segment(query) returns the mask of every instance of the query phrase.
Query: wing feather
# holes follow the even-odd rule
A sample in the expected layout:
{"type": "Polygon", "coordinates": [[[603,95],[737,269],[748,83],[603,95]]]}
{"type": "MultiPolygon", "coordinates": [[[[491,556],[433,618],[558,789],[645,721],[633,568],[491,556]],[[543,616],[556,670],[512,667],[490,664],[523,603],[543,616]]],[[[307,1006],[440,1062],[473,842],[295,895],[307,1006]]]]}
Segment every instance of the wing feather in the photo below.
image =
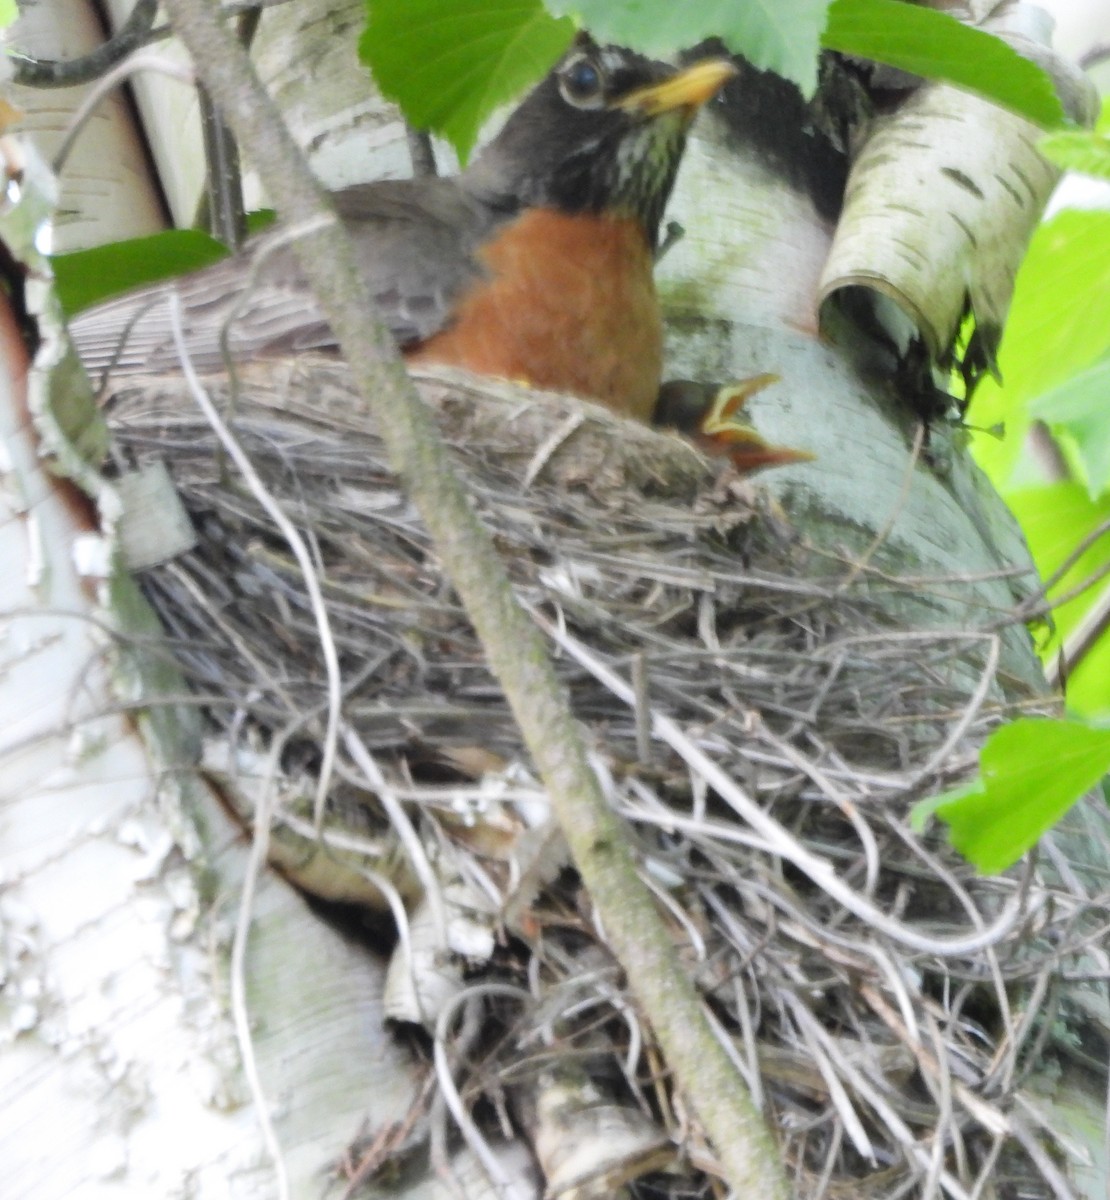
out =
{"type": "MultiPolygon", "coordinates": [[[[69,325],[77,350],[90,372],[134,373],[170,369],[177,361],[168,297],[174,292],[180,298],[188,352],[197,371],[219,370],[225,364],[225,348],[233,359],[336,348],[335,339],[314,298],[287,236],[279,231],[258,235],[239,255],[172,282],[136,291],[82,313],[69,325]]],[[[357,263],[383,320],[401,347],[415,344],[448,325],[456,297],[484,273],[475,253],[499,217],[450,178],[359,184],[332,197],[355,242],[357,263]]]]}

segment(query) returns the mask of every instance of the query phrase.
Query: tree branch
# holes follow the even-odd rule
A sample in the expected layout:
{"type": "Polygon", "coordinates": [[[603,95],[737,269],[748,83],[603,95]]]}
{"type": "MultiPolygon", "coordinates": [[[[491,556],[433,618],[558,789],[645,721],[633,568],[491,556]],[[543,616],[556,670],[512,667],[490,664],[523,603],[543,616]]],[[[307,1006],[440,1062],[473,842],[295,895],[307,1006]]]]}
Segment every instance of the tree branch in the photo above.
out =
{"type": "Polygon", "coordinates": [[[158,7],[158,0],[137,0],[126,21],[112,37],[87,55],[67,61],[39,59],[16,52],[11,55],[16,83],[27,86],[44,88],[69,87],[90,82],[99,77],[134,51],[152,41],[154,22],[158,7]]]}
{"type": "Polygon", "coordinates": [[[240,144],[250,146],[253,161],[281,216],[292,225],[317,226],[296,242],[300,261],[349,363],[356,387],[377,418],[392,462],[432,534],[444,567],[478,632],[549,794],[584,882],[636,998],[654,1030],[670,1066],[712,1140],[735,1195],[784,1200],[789,1192],[774,1144],[742,1080],[710,1028],[697,995],[639,875],[624,826],[607,805],[567,699],[557,681],[538,630],[520,608],[488,534],[478,520],[406,372],[390,333],[374,319],[371,299],[356,269],[347,233],[335,217],[320,230],[319,215],[331,211],[328,200],[313,178],[241,47],[222,25],[214,0],[166,0],[171,19],[240,144]]]}

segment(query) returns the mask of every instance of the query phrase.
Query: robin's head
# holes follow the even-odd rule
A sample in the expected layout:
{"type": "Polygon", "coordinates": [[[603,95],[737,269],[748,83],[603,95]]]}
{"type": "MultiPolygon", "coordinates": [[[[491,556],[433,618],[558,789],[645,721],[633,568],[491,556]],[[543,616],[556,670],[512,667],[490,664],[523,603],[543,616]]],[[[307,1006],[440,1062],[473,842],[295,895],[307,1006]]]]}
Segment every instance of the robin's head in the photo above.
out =
{"type": "Polygon", "coordinates": [[[618,47],[597,45],[584,36],[510,116],[507,123],[467,172],[468,181],[479,191],[508,205],[541,205],[567,212],[610,212],[639,218],[651,243],[655,243],[663,213],[685,145],[687,129],[699,107],[717,93],[736,70],[726,59],[705,59],[681,71],[618,47]]]}

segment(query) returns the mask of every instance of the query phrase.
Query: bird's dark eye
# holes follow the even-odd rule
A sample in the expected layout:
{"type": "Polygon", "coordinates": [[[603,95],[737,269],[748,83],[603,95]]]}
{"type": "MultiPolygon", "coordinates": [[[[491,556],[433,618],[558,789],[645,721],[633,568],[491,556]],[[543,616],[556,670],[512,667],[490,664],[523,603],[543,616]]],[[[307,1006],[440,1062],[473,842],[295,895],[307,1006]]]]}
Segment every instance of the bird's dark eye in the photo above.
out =
{"type": "Polygon", "coordinates": [[[580,56],[569,61],[559,73],[560,92],[568,102],[577,107],[588,108],[599,106],[603,100],[603,79],[599,68],[588,56],[580,56]]]}

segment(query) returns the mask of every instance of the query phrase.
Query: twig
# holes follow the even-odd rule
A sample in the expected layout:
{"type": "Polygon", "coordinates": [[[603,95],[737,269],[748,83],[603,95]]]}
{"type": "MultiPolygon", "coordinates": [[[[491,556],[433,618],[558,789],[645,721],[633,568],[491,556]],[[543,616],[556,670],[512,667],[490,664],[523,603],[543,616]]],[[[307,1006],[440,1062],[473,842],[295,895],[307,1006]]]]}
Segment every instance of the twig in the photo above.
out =
{"type": "Polygon", "coordinates": [[[374,791],[407,853],[414,870],[423,887],[436,930],[437,939],[441,948],[447,950],[448,940],[446,909],[438,880],[416,831],[372,756],[352,728],[344,728],[343,739],[347,752],[363,774],[366,782],[374,791]]]}
{"type": "Polygon", "coordinates": [[[1110,627],[1110,588],[1106,588],[1096,599],[1092,606],[1066,638],[1059,652],[1046,667],[1046,675],[1052,687],[1062,687],[1069,676],[1073,673],[1099,642],[1110,627]]]}
{"type": "Polygon", "coordinates": [[[1056,607],[1086,590],[1104,574],[1096,572],[1095,579],[1089,578],[1076,588],[1071,589],[1064,596],[1055,598],[1050,603],[1047,599],[1048,593],[1059,583],[1076,564],[1085,552],[1110,531],[1110,517],[1102,521],[1085,535],[1060,564],[1041,584],[1035,593],[1024,600],[1013,616],[1024,621],[1051,611],[1056,607]]]}
{"type": "Polygon", "coordinates": [[[869,897],[873,896],[877,885],[880,867],[879,852],[873,832],[850,797],[844,794],[818,766],[797,750],[784,739],[777,737],[760,718],[758,724],[758,736],[770,743],[792,764],[805,774],[837,807],[856,833],[863,851],[866,867],[864,894],[869,897]]]}
{"type": "Polygon", "coordinates": [[[581,411],[572,414],[538,447],[523,474],[521,486],[523,490],[528,490],[539,475],[550,458],[572,434],[586,422],[586,416],[581,411]]]}
{"type": "Polygon", "coordinates": [[[532,1002],[529,993],[512,985],[496,983],[475,984],[461,991],[446,1003],[437,1020],[433,1052],[440,1093],[465,1140],[481,1164],[499,1194],[509,1200],[527,1200],[513,1184],[467,1111],[454,1081],[447,1055],[447,1035],[457,1009],[461,1004],[479,1000],[486,996],[501,996],[514,998],[526,1003],[532,1002]]]}
{"type": "Polygon", "coordinates": [[[919,422],[916,428],[914,439],[898,494],[886,518],[858,559],[852,562],[849,571],[836,589],[845,592],[867,568],[875,555],[892,532],[899,516],[906,504],[916,475],[916,471],[925,439],[926,429],[924,422],[919,422]]]}
{"type": "MultiPolygon", "coordinates": [[[[883,1120],[891,1134],[901,1145],[908,1159],[915,1162],[926,1171],[930,1170],[931,1160],[927,1152],[914,1136],[910,1128],[890,1106],[875,1087],[847,1059],[835,1041],[813,1016],[809,1009],[795,996],[787,996],[789,1010],[804,1029],[808,1029],[814,1041],[828,1058],[835,1063],[841,1075],[883,1120]]],[[[938,1179],[952,1200],[969,1200],[967,1192],[950,1172],[941,1169],[938,1179]]]]}
{"type": "Polygon", "coordinates": [[[406,122],[405,127],[407,144],[409,149],[413,178],[425,178],[437,176],[437,165],[431,138],[428,132],[414,127],[406,122]]]}
{"type": "Polygon", "coordinates": [[[947,761],[978,715],[995,680],[1001,649],[1001,639],[994,634],[986,636],[988,655],[974,693],[969,699],[964,712],[940,745],[921,768],[914,773],[907,785],[907,790],[911,790],[930,777],[947,761]]]}
{"type": "Polygon", "coordinates": [[[180,297],[172,291],[165,296],[170,314],[174,340],[185,378],[196,402],[215,432],[222,446],[241,473],[251,492],[279,529],[297,560],[313,608],[328,685],[328,711],[317,791],[314,806],[317,825],[321,824],[336,757],[342,697],[342,683],[338,656],[319,578],[304,540],[260,478],[252,463],[222,419],[196,374],[189,359],[182,322],[180,297]]]}
{"type": "Polygon", "coordinates": [[[195,84],[195,74],[191,69],[173,61],[160,54],[136,54],[117,65],[99,80],[84,98],[70,120],[62,140],[52,160],[52,169],[57,174],[61,174],[79,135],[92,114],[102,101],[121,83],[142,71],[155,72],[189,85],[195,84]]]}
{"type": "MultiPolygon", "coordinates": [[[[345,355],[362,401],[377,416],[392,461],[431,532],[442,563],[475,626],[545,784],[586,887],[603,916],[610,941],[680,1083],[712,1139],[734,1191],[775,1200],[789,1191],[773,1142],[742,1081],[705,1020],[697,992],[679,964],[674,947],[641,880],[622,824],[608,807],[588,760],[583,740],[538,633],[516,603],[504,568],[449,462],[428,415],[405,372],[390,332],[371,318],[373,307],[346,232],[334,218],[322,231],[298,244],[300,261],[345,355]]],[[[251,147],[252,159],[281,216],[294,223],[307,222],[330,209],[243,51],[222,24],[217,6],[209,0],[166,0],[173,23],[240,143],[251,147]]]]}
{"type": "Polygon", "coordinates": [[[206,189],[207,223],[210,234],[233,251],[240,248],[246,236],[246,221],[239,152],[234,138],[208,94],[207,88],[197,87],[206,172],[206,189]]]}
{"type": "MultiPolygon", "coordinates": [[[[933,938],[893,918],[843,883],[829,861],[811,852],[763,810],[736,783],[669,718],[657,713],[653,720],[654,733],[703,776],[718,793],[765,841],[768,848],[803,871],[817,886],[865,922],[904,945],[934,955],[971,954],[1004,939],[1028,913],[1024,908],[1024,898],[1019,892],[1010,898],[989,927],[958,938],[933,938]]],[[[560,646],[631,707],[636,702],[633,689],[572,636],[560,632],[550,621],[534,610],[534,619],[560,646]]]]}
{"type": "Polygon", "coordinates": [[[896,1016],[883,996],[872,985],[864,984],[859,991],[861,995],[885,1024],[913,1054],[924,1077],[937,1081],[940,1086],[951,1089],[970,1114],[974,1116],[981,1126],[994,1135],[1000,1136],[1012,1133],[1009,1118],[975,1094],[968,1086],[950,1078],[947,1056],[941,1054],[935,1038],[933,1043],[938,1048],[932,1053],[917,1039],[912,1038],[896,1016]]]}
{"type": "Polygon", "coordinates": [[[1046,423],[1040,420],[1034,420],[1030,424],[1026,438],[1026,445],[1044,477],[1046,482],[1053,483],[1065,482],[1072,479],[1072,471],[1063,450],[1046,423]]]}
{"type": "Polygon", "coordinates": [[[383,1126],[371,1144],[362,1154],[358,1162],[351,1165],[342,1200],[355,1200],[365,1184],[380,1170],[390,1155],[412,1132],[421,1116],[428,1107],[436,1079],[434,1071],[429,1070],[411,1102],[407,1111],[400,1120],[383,1126]]]}
{"type": "Polygon", "coordinates": [[[25,86],[43,88],[69,87],[87,83],[99,77],[134,51],[150,41],[159,0],[137,0],[126,21],[112,37],[87,55],[66,61],[40,59],[17,52],[12,53],[10,57],[14,65],[15,82],[25,86]]]}
{"type": "MultiPolygon", "coordinates": [[[[1080,1200],[1076,1193],[1039,1138],[1021,1119],[1015,1116],[1011,1120],[1013,1134],[1041,1173],[1045,1181],[1052,1189],[1056,1200],[1080,1200]]],[[[1019,1095],[1016,1099],[1018,1104],[1040,1123],[1042,1118],[1023,1096],[1019,1095]]]]}

